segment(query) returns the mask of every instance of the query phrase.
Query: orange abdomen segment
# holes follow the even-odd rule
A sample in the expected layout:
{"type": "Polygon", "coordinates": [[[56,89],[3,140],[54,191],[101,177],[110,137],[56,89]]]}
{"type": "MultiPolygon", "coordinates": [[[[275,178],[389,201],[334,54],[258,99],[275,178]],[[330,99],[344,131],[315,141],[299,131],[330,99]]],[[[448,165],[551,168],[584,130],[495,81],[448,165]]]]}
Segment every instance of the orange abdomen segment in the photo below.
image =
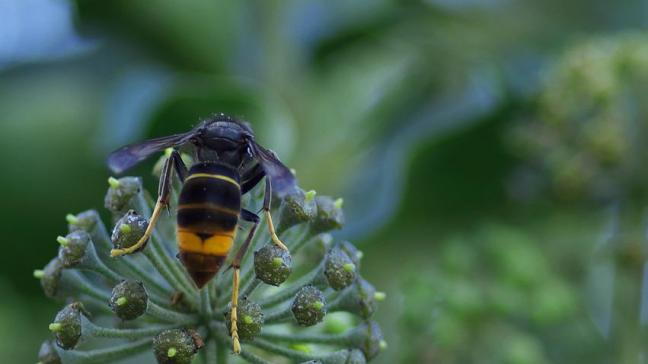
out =
{"type": "Polygon", "coordinates": [[[202,234],[189,231],[180,227],[177,231],[177,238],[180,254],[180,258],[187,271],[200,290],[206,283],[214,277],[221,267],[233,244],[236,230],[226,233],[219,233],[206,236],[202,234]]]}
{"type": "Polygon", "coordinates": [[[195,232],[185,228],[180,227],[177,231],[177,240],[180,251],[205,254],[206,255],[211,255],[226,256],[231,248],[235,237],[236,230],[209,234],[199,232],[195,232]]]}

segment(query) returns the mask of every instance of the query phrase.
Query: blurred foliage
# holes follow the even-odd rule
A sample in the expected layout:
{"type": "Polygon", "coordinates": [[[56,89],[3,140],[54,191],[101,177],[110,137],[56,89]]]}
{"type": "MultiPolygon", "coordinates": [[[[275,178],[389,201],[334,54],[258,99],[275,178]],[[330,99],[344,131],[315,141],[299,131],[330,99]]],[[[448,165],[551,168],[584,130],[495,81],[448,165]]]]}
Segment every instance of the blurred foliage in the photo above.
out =
{"type": "MultiPolygon", "coordinates": [[[[0,330],[0,340],[11,354],[11,362],[29,362],[55,309],[43,302],[31,269],[43,266],[56,250],[55,237],[65,230],[64,214],[79,211],[102,195],[108,175],[102,162],[109,151],[125,143],[186,130],[212,112],[226,112],[251,120],[260,141],[275,150],[297,173],[301,183],[324,194],[344,196],[350,223],[347,227],[365,251],[367,278],[389,293],[377,315],[390,346],[377,362],[390,363],[406,360],[480,362],[482,358],[520,363],[553,362],[637,362],[637,345],[615,351],[627,338],[638,337],[636,324],[643,280],[638,270],[619,270],[629,257],[642,263],[642,254],[617,254],[603,202],[618,201],[619,234],[633,231],[635,252],[641,251],[646,177],[643,171],[646,67],[645,1],[476,1],[222,1],[196,0],[112,1],[0,0],[0,153],[5,156],[0,183],[4,207],[0,213],[5,250],[0,257],[1,272],[8,297],[0,313],[2,325],[25,324],[19,338],[0,330]],[[398,337],[411,337],[409,308],[427,310],[419,324],[423,338],[440,341],[411,347],[398,337]],[[525,272],[526,263],[544,272],[523,284],[511,277],[525,272]],[[552,292],[572,303],[555,306],[542,292],[552,292]],[[453,334],[477,344],[452,346],[453,334]],[[538,320],[538,307],[544,307],[555,319],[538,320]],[[610,321],[620,324],[606,331],[601,323],[610,321]],[[596,293],[582,288],[587,276],[596,293]],[[464,260],[476,267],[460,271],[464,260]]],[[[131,173],[147,177],[154,160],[131,173]]],[[[154,190],[153,176],[144,182],[154,190]]]]}
{"type": "Polygon", "coordinates": [[[414,343],[402,362],[478,363],[550,363],[550,346],[542,340],[542,333],[549,335],[574,314],[577,307],[578,298],[574,289],[556,273],[536,242],[520,231],[500,226],[485,226],[467,236],[452,237],[440,243],[437,254],[423,274],[412,277],[406,281],[404,317],[402,331],[412,337],[403,339],[414,343]]]}

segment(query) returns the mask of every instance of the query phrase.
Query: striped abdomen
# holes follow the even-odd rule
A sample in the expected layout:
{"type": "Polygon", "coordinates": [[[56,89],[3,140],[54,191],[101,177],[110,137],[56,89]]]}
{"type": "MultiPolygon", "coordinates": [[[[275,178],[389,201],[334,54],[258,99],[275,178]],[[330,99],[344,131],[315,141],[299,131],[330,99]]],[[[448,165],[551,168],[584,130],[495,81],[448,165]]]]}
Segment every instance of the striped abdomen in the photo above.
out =
{"type": "Polygon", "coordinates": [[[178,203],[177,228],[177,238],[181,261],[196,284],[200,289],[217,273],[231,248],[237,231],[237,225],[241,207],[241,196],[238,172],[227,165],[203,162],[192,166],[182,188],[178,203]]]}

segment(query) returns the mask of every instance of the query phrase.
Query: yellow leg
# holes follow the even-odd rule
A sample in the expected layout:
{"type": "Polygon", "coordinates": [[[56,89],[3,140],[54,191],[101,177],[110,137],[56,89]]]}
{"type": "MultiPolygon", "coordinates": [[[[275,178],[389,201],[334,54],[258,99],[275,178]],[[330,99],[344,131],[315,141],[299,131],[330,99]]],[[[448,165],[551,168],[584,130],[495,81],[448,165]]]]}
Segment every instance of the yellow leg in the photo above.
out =
{"type": "Polygon", "coordinates": [[[144,234],[137,243],[127,248],[119,249],[111,249],[111,257],[115,257],[123,255],[132,253],[136,251],[142,247],[148,240],[151,236],[155,225],[165,205],[159,199],[156,204],[147,228],[144,234]]]}
{"type": "Polygon", "coordinates": [[[287,251],[289,250],[285,244],[280,240],[276,233],[270,212],[266,210],[265,213],[268,227],[273,243],[282,249],[287,251]]]}
{"type": "Polygon", "coordinates": [[[235,267],[233,274],[233,282],[231,308],[230,316],[231,330],[230,329],[232,340],[233,346],[233,350],[235,354],[239,354],[241,352],[241,348],[238,335],[237,320],[237,308],[238,304],[239,284],[239,279],[240,269],[235,267]]]}

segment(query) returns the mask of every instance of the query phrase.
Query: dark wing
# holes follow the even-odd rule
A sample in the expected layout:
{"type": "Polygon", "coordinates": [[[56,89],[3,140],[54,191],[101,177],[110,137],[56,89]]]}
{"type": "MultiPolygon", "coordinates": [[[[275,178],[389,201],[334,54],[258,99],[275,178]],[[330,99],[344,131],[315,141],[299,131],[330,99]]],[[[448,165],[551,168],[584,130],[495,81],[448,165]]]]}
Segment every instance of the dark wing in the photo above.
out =
{"type": "Polygon", "coordinates": [[[128,145],[117,150],[110,154],[107,161],[110,169],[115,173],[120,173],[135,165],[148,157],[152,154],[163,150],[167,148],[183,144],[189,141],[195,135],[195,131],[152,139],[140,143],[128,145]]]}
{"type": "Polygon", "coordinates": [[[280,161],[279,161],[274,152],[264,148],[253,141],[249,141],[249,145],[253,155],[261,165],[267,177],[270,178],[272,189],[276,194],[282,197],[294,190],[296,186],[296,178],[288,168],[280,161]]]}

